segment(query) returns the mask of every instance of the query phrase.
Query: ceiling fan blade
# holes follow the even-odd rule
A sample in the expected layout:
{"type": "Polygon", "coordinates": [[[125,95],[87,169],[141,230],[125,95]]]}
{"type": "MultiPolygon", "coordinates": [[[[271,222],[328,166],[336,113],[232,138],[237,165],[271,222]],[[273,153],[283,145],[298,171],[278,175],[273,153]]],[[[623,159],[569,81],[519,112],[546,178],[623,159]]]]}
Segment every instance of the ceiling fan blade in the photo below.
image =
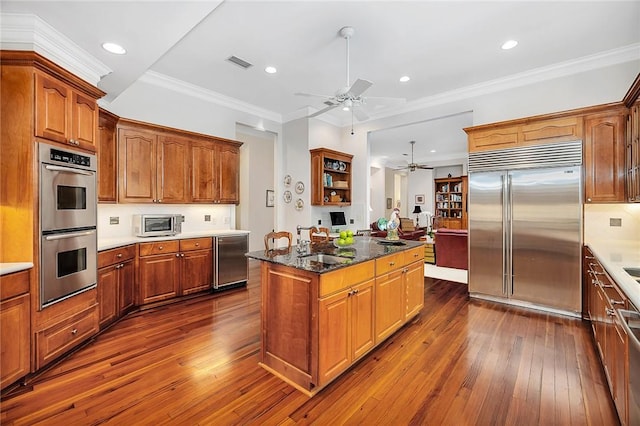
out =
{"type": "Polygon", "coordinates": [[[421,169],[428,170],[432,170],[435,168],[433,167],[432,167],[424,165],[415,165],[416,168],[421,169]]]}
{"type": "Polygon", "coordinates": [[[324,113],[337,107],[339,105],[337,104],[335,105],[329,106],[318,111],[306,117],[310,118],[315,117],[324,113]]]}
{"type": "Polygon", "coordinates": [[[307,93],[297,92],[293,94],[297,96],[312,97],[317,97],[321,98],[330,99],[334,97],[330,95],[313,94],[309,93],[307,93]]]}
{"type": "Polygon", "coordinates": [[[359,79],[357,79],[350,88],[348,92],[348,94],[349,92],[352,96],[357,97],[370,87],[373,83],[367,80],[359,79]]]}
{"type": "Polygon", "coordinates": [[[369,117],[361,108],[357,107],[353,107],[352,110],[353,115],[357,118],[358,121],[364,121],[368,119],[369,119],[369,117]]]}

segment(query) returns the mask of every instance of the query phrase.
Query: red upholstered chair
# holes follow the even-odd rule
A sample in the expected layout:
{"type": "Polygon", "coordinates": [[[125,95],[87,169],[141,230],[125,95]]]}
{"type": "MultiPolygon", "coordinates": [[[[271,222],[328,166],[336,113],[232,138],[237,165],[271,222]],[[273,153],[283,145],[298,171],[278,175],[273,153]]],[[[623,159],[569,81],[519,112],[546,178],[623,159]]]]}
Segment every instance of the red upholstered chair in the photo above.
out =
{"type": "Polygon", "coordinates": [[[468,270],[468,234],[467,230],[441,228],[437,230],[435,238],[436,266],[468,270]]]}

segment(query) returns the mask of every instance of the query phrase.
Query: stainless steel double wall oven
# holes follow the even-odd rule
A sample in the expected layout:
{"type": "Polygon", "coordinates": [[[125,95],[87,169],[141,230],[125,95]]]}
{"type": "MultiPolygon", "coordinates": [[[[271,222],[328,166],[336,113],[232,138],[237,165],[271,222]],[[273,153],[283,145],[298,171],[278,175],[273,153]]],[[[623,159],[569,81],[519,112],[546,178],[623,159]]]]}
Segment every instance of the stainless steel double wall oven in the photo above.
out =
{"type": "Polygon", "coordinates": [[[40,248],[40,307],[43,308],[96,286],[97,276],[96,260],[97,254],[97,234],[96,155],[61,148],[40,142],[39,147],[39,196],[40,248]]]}

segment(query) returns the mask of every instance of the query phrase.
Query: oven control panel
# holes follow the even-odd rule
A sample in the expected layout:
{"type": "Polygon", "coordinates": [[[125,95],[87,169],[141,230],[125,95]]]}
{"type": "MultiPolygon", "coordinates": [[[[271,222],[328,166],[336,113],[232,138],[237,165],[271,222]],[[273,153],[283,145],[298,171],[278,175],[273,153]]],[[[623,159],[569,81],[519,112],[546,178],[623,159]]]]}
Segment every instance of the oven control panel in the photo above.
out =
{"type": "Polygon", "coordinates": [[[51,149],[50,154],[50,160],[75,165],[87,167],[91,167],[91,157],[83,155],[55,149],[51,149]]]}

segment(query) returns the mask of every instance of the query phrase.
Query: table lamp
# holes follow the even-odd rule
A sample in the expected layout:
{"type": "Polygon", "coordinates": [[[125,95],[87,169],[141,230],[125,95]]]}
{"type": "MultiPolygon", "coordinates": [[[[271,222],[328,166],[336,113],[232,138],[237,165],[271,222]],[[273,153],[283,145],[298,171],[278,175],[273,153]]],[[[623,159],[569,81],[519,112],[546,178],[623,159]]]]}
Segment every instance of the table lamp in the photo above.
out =
{"type": "Polygon", "coordinates": [[[419,214],[422,213],[421,208],[420,206],[416,205],[412,213],[415,214],[416,214],[416,228],[420,227],[419,226],[419,214]]]}

